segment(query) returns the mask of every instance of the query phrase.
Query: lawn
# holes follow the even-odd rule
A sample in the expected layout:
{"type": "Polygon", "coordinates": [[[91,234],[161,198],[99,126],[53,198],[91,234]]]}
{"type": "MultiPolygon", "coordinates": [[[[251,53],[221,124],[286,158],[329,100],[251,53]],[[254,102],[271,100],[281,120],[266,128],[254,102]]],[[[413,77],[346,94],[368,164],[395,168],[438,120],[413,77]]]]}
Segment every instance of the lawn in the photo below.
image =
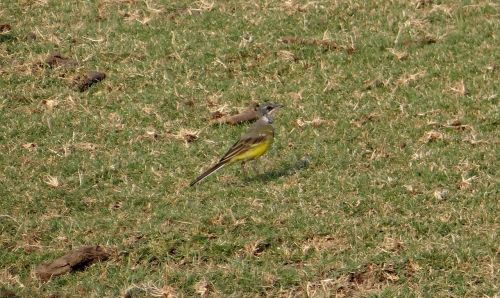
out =
{"type": "Polygon", "coordinates": [[[496,1],[381,0],[365,1],[22,1],[3,1],[0,5],[0,297],[120,297],[181,296],[384,297],[496,297],[499,293],[499,170],[500,8],[496,1]],[[214,116],[235,114],[264,101],[285,105],[275,116],[275,141],[272,148],[260,161],[260,172],[243,175],[237,165],[224,168],[192,188],[188,183],[222,156],[250,124],[214,124],[214,116]],[[77,248],[99,244],[111,257],[44,282],[36,277],[36,268],[77,248]],[[103,80],[81,89],[78,85],[90,70],[107,74],[103,80]]]}

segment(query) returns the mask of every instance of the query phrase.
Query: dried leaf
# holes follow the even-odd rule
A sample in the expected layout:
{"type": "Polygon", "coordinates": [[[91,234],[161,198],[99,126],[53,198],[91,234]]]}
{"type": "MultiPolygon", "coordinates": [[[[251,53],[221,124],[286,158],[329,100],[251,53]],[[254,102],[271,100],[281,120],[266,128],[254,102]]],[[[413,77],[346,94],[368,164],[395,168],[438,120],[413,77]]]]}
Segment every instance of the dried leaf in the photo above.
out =
{"type": "Polygon", "coordinates": [[[56,188],[60,187],[60,183],[57,177],[48,175],[46,177],[45,183],[51,187],[56,188]]]}
{"type": "Polygon", "coordinates": [[[175,139],[183,141],[186,145],[198,139],[199,131],[198,131],[187,129],[181,128],[178,133],[172,135],[175,139]]]}
{"type": "Polygon", "coordinates": [[[449,87],[449,90],[459,96],[464,96],[468,94],[468,93],[463,80],[460,80],[462,81],[456,83],[453,85],[449,87]]]}
{"type": "Polygon", "coordinates": [[[26,143],[22,145],[21,146],[25,149],[26,149],[30,151],[35,151],[37,149],[38,145],[34,143],[26,143]]]}
{"type": "Polygon", "coordinates": [[[49,99],[50,100],[43,100],[42,103],[48,110],[51,110],[59,104],[58,101],[49,99]]]}
{"type": "Polygon", "coordinates": [[[398,60],[403,60],[407,58],[408,57],[408,53],[404,51],[399,51],[393,48],[387,48],[388,51],[394,55],[397,59],[398,60]]]}
{"type": "Polygon", "coordinates": [[[202,296],[203,296],[207,295],[210,291],[210,287],[209,283],[205,280],[203,279],[195,284],[194,287],[196,293],[202,296]]]}
{"type": "Polygon", "coordinates": [[[439,140],[443,140],[444,138],[444,134],[438,131],[431,130],[431,131],[425,133],[425,135],[421,138],[421,142],[422,141],[425,143],[433,142],[439,140]]]}
{"type": "Polygon", "coordinates": [[[476,180],[476,176],[472,176],[472,177],[465,179],[467,178],[462,177],[461,181],[458,184],[458,188],[462,190],[465,190],[470,188],[472,183],[471,183],[475,178],[476,180]]]}
{"type": "Polygon", "coordinates": [[[436,189],[434,192],[434,197],[439,200],[443,200],[444,199],[448,196],[448,192],[450,192],[446,189],[436,189]]]}
{"type": "Polygon", "coordinates": [[[300,118],[296,120],[296,125],[301,128],[302,128],[309,125],[317,128],[318,127],[325,125],[329,125],[334,124],[334,122],[330,120],[326,120],[319,117],[316,117],[309,121],[303,120],[300,118]]]}
{"type": "Polygon", "coordinates": [[[289,51],[283,50],[279,51],[278,52],[278,57],[282,60],[288,62],[293,62],[297,60],[295,54],[289,51]]]}

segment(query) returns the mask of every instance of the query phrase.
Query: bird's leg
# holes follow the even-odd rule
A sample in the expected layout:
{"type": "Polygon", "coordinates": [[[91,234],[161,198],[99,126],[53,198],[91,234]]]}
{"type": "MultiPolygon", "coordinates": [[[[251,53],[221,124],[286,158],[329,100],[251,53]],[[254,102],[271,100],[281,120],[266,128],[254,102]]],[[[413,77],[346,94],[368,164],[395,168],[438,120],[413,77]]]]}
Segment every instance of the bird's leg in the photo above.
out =
{"type": "Polygon", "coordinates": [[[252,163],[253,169],[256,175],[259,175],[260,173],[258,165],[258,162],[256,158],[252,163]]]}
{"type": "Polygon", "coordinates": [[[245,166],[246,162],[243,161],[241,164],[242,172],[245,177],[247,177],[247,172],[245,166]]]}

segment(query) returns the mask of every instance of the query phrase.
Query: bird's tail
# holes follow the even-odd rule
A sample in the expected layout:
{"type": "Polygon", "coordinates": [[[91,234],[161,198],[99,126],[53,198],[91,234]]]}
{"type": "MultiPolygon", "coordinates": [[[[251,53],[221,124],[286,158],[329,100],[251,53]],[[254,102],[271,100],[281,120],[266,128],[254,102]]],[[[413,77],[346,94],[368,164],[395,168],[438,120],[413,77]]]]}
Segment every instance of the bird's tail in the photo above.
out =
{"type": "Polygon", "coordinates": [[[189,184],[192,186],[204,179],[213,173],[227,164],[227,161],[221,161],[214,165],[204,172],[189,184]]]}

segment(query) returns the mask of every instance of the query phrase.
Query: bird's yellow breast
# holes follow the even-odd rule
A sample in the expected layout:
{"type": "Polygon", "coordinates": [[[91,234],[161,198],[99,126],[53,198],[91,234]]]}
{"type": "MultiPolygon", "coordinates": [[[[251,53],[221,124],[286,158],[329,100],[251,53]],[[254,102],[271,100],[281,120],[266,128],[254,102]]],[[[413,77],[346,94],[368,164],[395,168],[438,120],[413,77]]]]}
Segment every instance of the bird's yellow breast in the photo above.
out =
{"type": "Polygon", "coordinates": [[[272,138],[268,138],[260,143],[254,144],[247,151],[237,155],[232,158],[231,162],[241,161],[245,161],[255,159],[261,156],[268,151],[272,143],[272,138]]]}

